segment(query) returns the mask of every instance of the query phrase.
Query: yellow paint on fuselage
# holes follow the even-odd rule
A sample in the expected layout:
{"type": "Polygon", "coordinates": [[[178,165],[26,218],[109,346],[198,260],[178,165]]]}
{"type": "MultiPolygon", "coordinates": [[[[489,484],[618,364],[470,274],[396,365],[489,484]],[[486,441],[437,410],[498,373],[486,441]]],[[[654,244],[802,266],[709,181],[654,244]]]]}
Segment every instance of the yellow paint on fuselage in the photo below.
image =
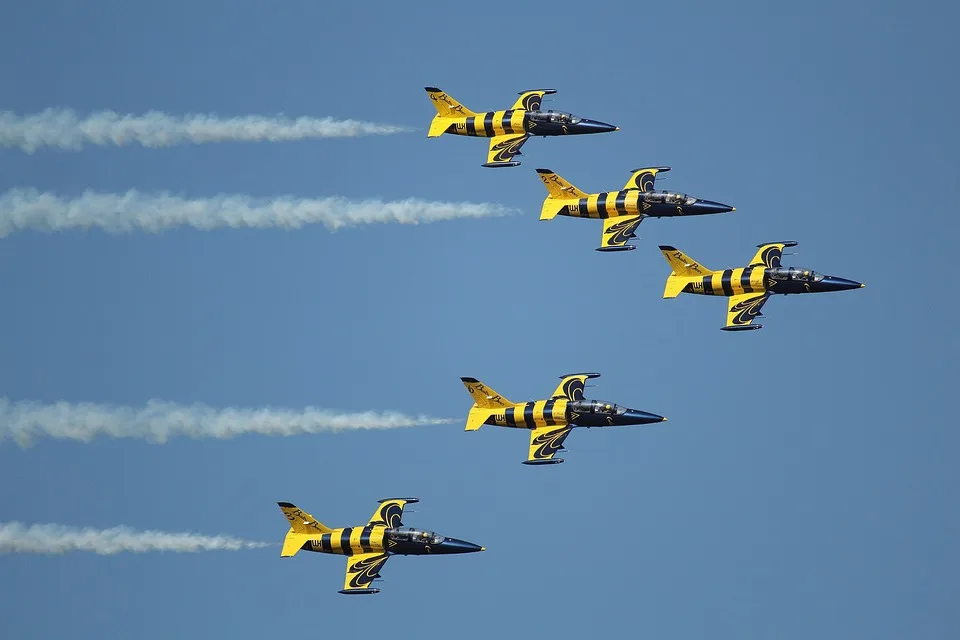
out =
{"type": "Polygon", "coordinates": [[[330,533],[325,533],[318,536],[314,535],[299,534],[291,531],[288,536],[296,536],[300,541],[300,548],[305,543],[309,543],[309,550],[317,552],[339,555],[355,555],[372,552],[381,552],[385,550],[384,534],[386,527],[382,525],[361,527],[349,527],[333,529],[330,533]],[[369,534],[369,540],[363,543],[362,539],[367,531],[369,534]]]}
{"type": "Polygon", "coordinates": [[[490,425],[514,428],[534,429],[549,426],[563,426],[567,424],[567,399],[552,399],[518,403],[510,407],[495,410],[485,422],[490,425]]]}
{"type": "Polygon", "coordinates": [[[705,276],[685,277],[687,283],[682,292],[702,295],[731,296],[747,293],[762,293],[767,291],[765,276],[766,266],[755,266],[717,271],[705,276]],[[728,280],[727,288],[723,285],[724,279],[728,280]]]}
{"type": "Polygon", "coordinates": [[[644,207],[643,192],[634,189],[620,191],[606,192],[590,194],[583,198],[560,199],[548,198],[548,202],[551,208],[558,211],[558,215],[573,217],[600,219],[632,215],[644,214],[650,205],[644,207]]]}
{"type": "Polygon", "coordinates": [[[456,118],[437,116],[446,126],[444,128],[447,133],[475,137],[492,137],[505,135],[526,133],[524,125],[526,111],[521,109],[515,110],[505,110],[482,113],[474,115],[456,118]]]}

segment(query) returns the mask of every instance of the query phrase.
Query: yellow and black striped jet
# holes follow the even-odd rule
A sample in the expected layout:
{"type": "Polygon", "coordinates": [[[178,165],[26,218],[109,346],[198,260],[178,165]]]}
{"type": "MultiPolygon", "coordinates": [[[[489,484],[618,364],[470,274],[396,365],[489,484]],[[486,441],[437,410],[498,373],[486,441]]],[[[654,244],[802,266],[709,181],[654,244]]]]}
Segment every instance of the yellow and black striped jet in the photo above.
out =
{"type": "Polygon", "coordinates": [[[438,113],[432,120],[427,137],[438,137],[445,133],[456,135],[491,138],[485,167],[513,167],[522,164],[511,160],[521,154],[520,149],[530,136],[552,136],[590,134],[617,131],[619,127],[598,121],[586,119],[564,112],[540,109],[543,96],[556,93],[554,89],[531,90],[522,92],[511,109],[479,113],[472,111],[436,87],[424,87],[438,113]]]}
{"type": "Polygon", "coordinates": [[[665,286],[663,298],[675,298],[681,293],[724,296],[729,298],[727,320],[723,330],[730,331],[761,329],[763,325],[750,324],[756,317],[762,316],[761,309],[770,296],[776,294],[797,294],[849,290],[864,287],[862,283],[838,277],[822,275],[812,270],[780,266],[783,248],[797,246],[795,240],[757,245],[759,249],[747,267],[715,271],[705,268],[674,247],[663,245],[659,247],[672,269],[665,286]]]}
{"type": "Polygon", "coordinates": [[[542,206],[540,220],[551,220],[558,215],[583,218],[601,219],[603,223],[601,246],[595,250],[604,252],[633,250],[636,246],[626,244],[629,239],[636,237],[634,232],[645,218],[703,215],[735,211],[735,207],[678,193],[653,190],[657,174],[671,170],[670,166],[634,169],[629,180],[621,190],[588,194],[549,169],[536,169],[548,192],[542,206]]]}
{"type": "Polygon", "coordinates": [[[585,380],[599,377],[599,373],[576,373],[561,376],[561,382],[549,399],[519,403],[511,402],[473,377],[462,377],[461,380],[474,400],[474,406],[469,410],[465,431],[475,431],[485,424],[496,426],[531,430],[528,457],[522,464],[535,465],[563,463],[563,459],[553,457],[556,453],[563,450],[563,442],[574,427],[600,427],[648,424],[666,421],[665,417],[651,413],[619,406],[613,403],[597,400],[584,399],[585,380]]]}
{"type": "Polygon", "coordinates": [[[317,521],[314,517],[288,502],[277,502],[291,527],[286,535],[280,557],[291,557],[301,550],[348,556],[344,587],[339,594],[377,594],[381,589],[369,588],[373,581],[380,578],[379,572],[391,555],[439,555],[485,551],[484,547],[458,539],[441,536],[433,532],[404,527],[401,521],[405,505],[419,502],[419,498],[391,498],[382,500],[366,526],[332,529],[317,521]]]}

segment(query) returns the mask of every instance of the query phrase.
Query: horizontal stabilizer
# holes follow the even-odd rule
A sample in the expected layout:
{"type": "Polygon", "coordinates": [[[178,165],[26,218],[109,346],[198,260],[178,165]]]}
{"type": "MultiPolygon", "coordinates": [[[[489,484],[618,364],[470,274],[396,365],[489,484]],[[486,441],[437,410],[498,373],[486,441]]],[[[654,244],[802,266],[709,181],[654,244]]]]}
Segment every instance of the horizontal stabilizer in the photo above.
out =
{"type": "Polygon", "coordinates": [[[311,537],[310,535],[296,533],[290,530],[284,540],[281,551],[281,557],[292,557],[296,555],[298,551],[302,549],[304,545],[312,539],[318,539],[318,536],[311,537]]]}

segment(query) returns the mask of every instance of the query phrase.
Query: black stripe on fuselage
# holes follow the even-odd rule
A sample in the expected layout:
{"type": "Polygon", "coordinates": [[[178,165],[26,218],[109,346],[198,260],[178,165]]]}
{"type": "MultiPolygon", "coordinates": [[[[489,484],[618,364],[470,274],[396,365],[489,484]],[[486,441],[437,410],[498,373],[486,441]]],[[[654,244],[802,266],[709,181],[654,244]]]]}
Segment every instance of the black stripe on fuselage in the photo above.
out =
{"type": "Polygon", "coordinates": [[[502,124],[505,134],[510,134],[514,133],[514,131],[511,123],[512,119],[513,110],[508,110],[504,112],[502,119],[502,124]]]}
{"type": "Polygon", "coordinates": [[[549,399],[545,404],[543,410],[544,419],[547,426],[551,426],[557,424],[553,418],[552,413],[555,403],[555,399],[549,399]]]}
{"type": "Polygon", "coordinates": [[[326,533],[321,535],[321,539],[320,539],[322,551],[327,552],[332,551],[331,538],[332,534],[326,533]]]}
{"type": "Polygon", "coordinates": [[[618,193],[615,204],[616,210],[618,214],[622,216],[627,214],[626,205],[626,198],[627,194],[624,190],[618,193]]]}
{"type": "Polygon", "coordinates": [[[702,276],[702,282],[703,292],[708,295],[713,295],[714,293],[712,287],[712,276],[702,276]]]}
{"type": "Polygon", "coordinates": [[[368,552],[372,551],[372,547],[370,544],[370,539],[372,530],[372,526],[365,526],[362,531],[360,541],[361,548],[364,552],[368,552]]]}
{"type": "Polygon", "coordinates": [[[466,131],[468,135],[476,135],[476,125],[475,121],[477,116],[469,116],[466,120],[466,131]]]}
{"type": "Polygon", "coordinates": [[[505,423],[509,426],[516,426],[515,413],[515,407],[510,407],[505,410],[505,423]]]}
{"type": "Polygon", "coordinates": [[[723,292],[725,296],[733,296],[733,288],[731,284],[732,273],[732,269],[727,269],[723,271],[721,278],[721,285],[723,292]]]}
{"type": "Polygon", "coordinates": [[[753,269],[752,267],[748,267],[743,270],[740,279],[740,284],[742,288],[745,293],[751,293],[753,290],[750,281],[751,276],[753,269]]]}
{"type": "Polygon", "coordinates": [[[534,418],[534,402],[527,402],[524,407],[523,414],[524,423],[527,428],[533,428],[536,426],[534,418]]]}
{"type": "Polygon", "coordinates": [[[350,538],[352,531],[352,527],[347,527],[342,530],[340,537],[340,544],[341,552],[349,553],[351,551],[350,542],[350,538]]]}
{"type": "Polygon", "coordinates": [[[484,116],[483,123],[484,131],[488,137],[493,137],[495,134],[493,125],[494,113],[492,112],[487,112],[484,116]]]}
{"type": "Polygon", "coordinates": [[[599,213],[599,217],[602,219],[609,217],[607,213],[606,201],[607,193],[603,192],[598,194],[597,203],[597,209],[599,213]]]}
{"type": "Polygon", "coordinates": [[[587,198],[580,198],[578,202],[578,213],[582,216],[586,216],[588,213],[588,205],[587,198]]]}

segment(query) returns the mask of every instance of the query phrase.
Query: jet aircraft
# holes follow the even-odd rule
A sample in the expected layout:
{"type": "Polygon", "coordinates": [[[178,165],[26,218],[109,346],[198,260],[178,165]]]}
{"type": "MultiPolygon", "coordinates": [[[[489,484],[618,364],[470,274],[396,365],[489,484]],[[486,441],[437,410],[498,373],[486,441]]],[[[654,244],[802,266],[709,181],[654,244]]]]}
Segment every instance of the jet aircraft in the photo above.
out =
{"type": "Polygon", "coordinates": [[[865,287],[862,283],[838,277],[823,275],[811,270],[780,266],[783,248],[797,246],[796,241],[783,241],[758,245],[758,251],[747,267],[714,271],[706,268],[672,246],[659,247],[673,271],[667,278],[663,298],[674,298],[681,293],[724,296],[729,297],[727,321],[722,330],[731,331],[760,329],[763,325],[750,324],[756,317],[762,316],[761,309],[772,294],[795,294],[839,291],[865,287]]]}
{"type": "Polygon", "coordinates": [[[600,133],[616,131],[620,128],[603,122],[586,119],[565,112],[540,110],[543,95],[556,93],[555,89],[532,90],[520,92],[520,96],[509,110],[491,111],[481,113],[473,112],[436,87],[424,87],[438,113],[431,122],[427,137],[438,137],[445,133],[456,135],[491,138],[485,167],[515,167],[522,163],[512,161],[514,156],[522,155],[520,149],[530,136],[555,136],[600,133]]]}
{"type": "Polygon", "coordinates": [[[391,498],[379,500],[379,505],[367,524],[363,526],[331,529],[289,502],[277,502],[291,526],[282,545],[281,557],[291,557],[301,550],[348,556],[344,586],[340,594],[376,594],[381,590],[368,586],[375,580],[380,578],[380,571],[391,555],[436,555],[485,551],[484,547],[458,539],[441,536],[433,532],[404,527],[401,521],[405,505],[419,502],[419,498],[391,498]]]}
{"type": "Polygon", "coordinates": [[[553,457],[557,452],[564,451],[563,442],[574,427],[600,427],[648,424],[666,421],[665,417],[651,413],[619,406],[614,403],[584,399],[585,380],[598,377],[599,373],[575,373],[561,376],[561,382],[549,399],[518,403],[511,402],[473,377],[461,377],[462,381],[475,402],[468,415],[465,431],[475,431],[485,424],[496,426],[531,430],[528,457],[522,464],[535,465],[563,463],[563,459],[553,457]]]}
{"type": "Polygon", "coordinates": [[[735,211],[735,207],[678,193],[653,190],[657,174],[671,170],[671,167],[636,168],[622,190],[589,194],[582,191],[549,169],[536,169],[548,192],[542,206],[540,220],[550,220],[559,215],[584,218],[601,219],[603,223],[601,245],[596,251],[626,251],[636,249],[634,245],[626,244],[628,240],[635,237],[635,231],[644,218],[701,215],[735,211]]]}

